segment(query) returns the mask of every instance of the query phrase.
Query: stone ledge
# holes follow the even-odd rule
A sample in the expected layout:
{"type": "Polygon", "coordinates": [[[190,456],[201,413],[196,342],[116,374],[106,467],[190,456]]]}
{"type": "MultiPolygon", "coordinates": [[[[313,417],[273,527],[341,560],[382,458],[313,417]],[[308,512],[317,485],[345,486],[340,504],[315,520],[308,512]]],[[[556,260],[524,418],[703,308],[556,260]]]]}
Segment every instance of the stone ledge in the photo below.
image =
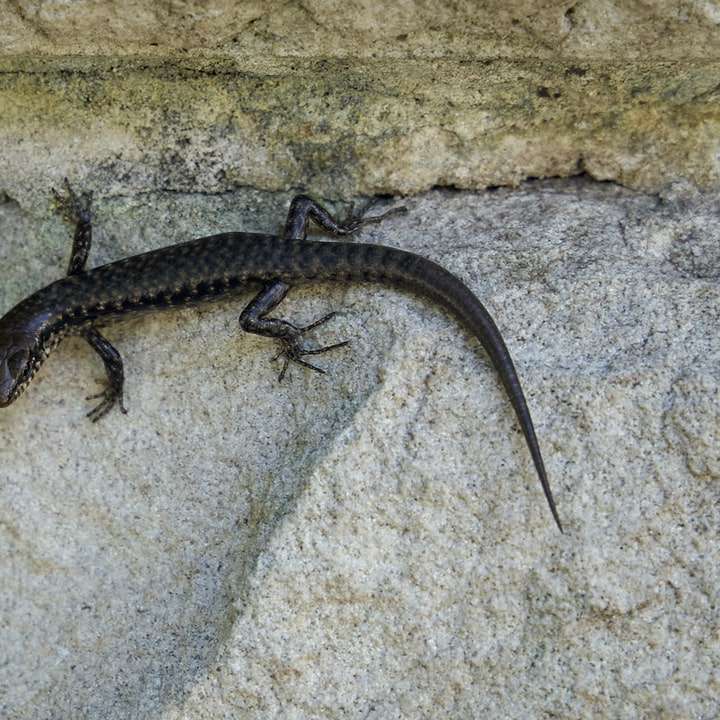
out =
{"type": "Polygon", "coordinates": [[[134,194],[157,190],[220,193],[247,186],[265,190],[303,189],[326,197],[345,198],[358,193],[415,193],[437,185],[470,188],[517,184],[526,178],[564,176],[582,173],[649,192],[667,193],[678,187],[714,190],[720,187],[720,106],[717,85],[720,62],[609,62],[480,60],[455,61],[407,60],[386,61],[370,60],[258,59],[199,68],[150,58],[128,62],[87,58],[6,65],[0,77],[0,188],[39,214],[45,211],[49,188],[68,174],[101,195],[134,194]]]}

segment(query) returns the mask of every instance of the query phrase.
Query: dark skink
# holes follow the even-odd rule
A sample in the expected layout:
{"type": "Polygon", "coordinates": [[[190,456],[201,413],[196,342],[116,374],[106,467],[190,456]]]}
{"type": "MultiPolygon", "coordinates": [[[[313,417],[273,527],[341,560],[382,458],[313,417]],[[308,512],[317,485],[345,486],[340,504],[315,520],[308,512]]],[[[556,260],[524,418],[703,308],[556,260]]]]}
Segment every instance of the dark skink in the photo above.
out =
{"type": "Polygon", "coordinates": [[[379,283],[416,292],[436,302],[456,317],[482,344],[494,364],[518,418],[549,505],[558,527],[562,530],[528,408],[514,365],[498,328],[482,303],[458,278],[434,262],[409,252],[381,245],[306,240],[307,225],[311,219],[329,233],[348,236],[364,224],[377,221],[400,208],[375,217],[355,217],[344,223],[337,222],[326,210],[306,196],[296,196],[291,205],[283,236],[233,232],[204,237],[128,258],[90,270],[84,270],[91,242],[90,197],[74,195],[68,184],[65,195],[55,195],[67,220],[77,224],[68,275],[29,296],[0,319],[0,406],[7,406],[19,397],[54,347],[68,334],[83,335],[105,363],[109,386],[99,396],[102,402],[87,415],[97,421],[117,403],[123,412],[123,364],[119,353],[97,329],[112,320],[171,307],[192,305],[246,290],[250,285],[263,288],[242,312],[240,322],[242,329],[279,340],[284,361],[281,380],[290,360],[323,372],[303,358],[342,346],[344,342],[310,350],[303,345],[303,333],[329,319],[332,313],[303,328],[285,321],[267,316],[283,299],[291,285],[316,281],[358,281],[379,283]]]}

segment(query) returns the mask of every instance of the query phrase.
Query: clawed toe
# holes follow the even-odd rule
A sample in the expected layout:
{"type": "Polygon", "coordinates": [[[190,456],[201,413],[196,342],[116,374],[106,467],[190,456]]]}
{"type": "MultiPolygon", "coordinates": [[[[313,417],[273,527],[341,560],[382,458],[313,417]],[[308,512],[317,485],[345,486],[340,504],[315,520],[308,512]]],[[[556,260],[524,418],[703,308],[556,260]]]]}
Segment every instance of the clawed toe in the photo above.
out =
{"type": "Polygon", "coordinates": [[[311,330],[327,322],[336,316],[336,311],[331,311],[314,322],[299,329],[301,334],[311,330]]]}
{"type": "Polygon", "coordinates": [[[97,406],[86,413],[86,417],[90,419],[90,421],[94,423],[98,421],[108,413],[114,404],[114,400],[104,398],[97,406]]]}
{"type": "Polygon", "coordinates": [[[314,349],[306,349],[302,351],[301,355],[313,355],[320,354],[348,345],[352,342],[349,340],[345,340],[333,344],[314,349]]]}
{"type": "Polygon", "coordinates": [[[351,215],[348,219],[346,226],[347,230],[351,233],[355,232],[364,225],[369,224],[374,224],[380,222],[389,216],[397,214],[402,214],[407,212],[406,206],[397,206],[389,209],[379,215],[367,216],[366,213],[378,203],[378,199],[373,197],[365,206],[360,213],[351,215]]]}
{"type": "Polygon", "coordinates": [[[278,377],[278,382],[282,382],[291,361],[314,371],[320,374],[326,374],[326,370],[312,364],[304,360],[299,355],[295,356],[288,353],[282,353],[284,356],[283,366],[278,377]]]}
{"type": "Polygon", "coordinates": [[[391,208],[381,214],[367,217],[367,213],[380,202],[380,198],[371,198],[362,208],[359,212],[355,212],[354,203],[350,204],[348,213],[342,225],[343,230],[342,234],[352,234],[359,230],[363,225],[379,223],[387,217],[396,214],[406,213],[408,209],[404,206],[399,206],[391,208]]]}
{"type": "Polygon", "coordinates": [[[107,389],[99,393],[85,397],[87,401],[102,398],[101,402],[95,407],[85,414],[94,424],[108,413],[116,403],[123,414],[127,414],[127,410],[124,404],[122,394],[111,388],[107,389]]]}
{"type": "Polygon", "coordinates": [[[298,344],[294,344],[290,342],[284,344],[280,351],[273,359],[276,360],[283,356],[283,365],[278,377],[278,382],[282,381],[287,371],[290,361],[321,374],[326,374],[327,371],[303,359],[304,356],[321,354],[350,344],[350,340],[346,340],[323,347],[312,349],[306,349],[298,344]]]}

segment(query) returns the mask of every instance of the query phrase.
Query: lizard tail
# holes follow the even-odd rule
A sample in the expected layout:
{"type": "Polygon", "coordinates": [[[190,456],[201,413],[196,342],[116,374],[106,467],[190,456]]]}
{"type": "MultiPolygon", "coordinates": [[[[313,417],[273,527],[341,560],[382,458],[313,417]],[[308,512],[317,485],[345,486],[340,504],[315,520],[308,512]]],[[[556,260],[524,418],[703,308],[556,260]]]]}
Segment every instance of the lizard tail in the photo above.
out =
{"type": "Polygon", "coordinates": [[[458,319],[482,344],[498,373],[517,416],[548,504],[559,530],[564,532],[550,486],[528,406],[512,359],[498,328],[486,308],[469,288],[457,277],[436,263],[416,254],[380,245],[323,242],[315,244],[317,253],[325,256],[320,264],[326,279],[350,279],[398,285],[435,301],[458,319]]]}

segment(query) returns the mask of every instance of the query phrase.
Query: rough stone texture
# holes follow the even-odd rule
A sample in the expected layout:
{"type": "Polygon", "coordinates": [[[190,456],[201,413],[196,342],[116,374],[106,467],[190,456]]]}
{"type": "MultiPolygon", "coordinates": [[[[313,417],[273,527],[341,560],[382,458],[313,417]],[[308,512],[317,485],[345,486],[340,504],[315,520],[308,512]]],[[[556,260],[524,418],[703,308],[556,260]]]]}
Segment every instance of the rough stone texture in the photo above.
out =
{"type": "Polygon", "coordinates": [[[185,0],[154,4],[141,0],[15,0],[4,5],[0,41],[3,54],[84,55],[106,54],[122,56],[143,53],[165,54],[170,50],[256,55],[363,57],[423,55],[442,59],[450,55],[581,55],[587,58],[616,58],[620,51],[628,58],[703,59],[718,52],[720,9],[712,0],[660,0],[653,3],[576,0],[533,2],[526,0],[461,0],[446,4],[417,0],[400,0],[389,5],[370,0],[301,0],[294,2],[255,0],[239,3],[229,0],[208,0],[202,4],[185,0]]]}
{"type": "MultiPolygon", "coordinates": [[[[720,392],[720,205],[701,196],[668,202],[608,185],[574,180],[524,184],[520,189],[480,193],[436,191],[408,201],[410,213],[364,232],[363,239],[390,243],[437,258],[469,282],[496,315],[523,377],[567,533],[555,531],[510,409],[485,356],[451,319],[421,300],[368,286],[295,290],[283,314],[305,320],[336,307],[344,311],[321,339],[353,337],[353,349],[322,360],[333,373],[325,378],[293,369],[289,383],[276,384],[267,341],[238,334],[236,302],[136,321],[107,330],[127,361],[129,416],[114,414],[95,427],[82,419],[83,397],[102,373],[98,362],[79,340],[64,343],[26,395],[0,415],[0,716],[14,720],[54,718],[452,718],[503,717],[715,718],[720,712],[719,568],[720,392]]],[[[223,227],[274,228],[287,197],[247,191],[217,196],[156,193],[140,198],[98,197],[96,263],[223,227]]],[[[40,220],[8,198],[0,208],[3,309],[59,274],[68,250],[67,230],[48,216],[40,220]]]]}
{"type": "Polygon", "coordinates": [[[25,207],[40,213],[35,200],[65,173],[83,177],[85,184],[122,195],[158,190],[224,192],[247,186],[276,191],[302,187],[325,196],[344,198],[355,193],[416,192],[438,185],[471,188],[516,184],[528,177],[568,176],[584,172],[647,191],[664,192],[677,185],[720,190],[720,11],[716,3],[693,0],[649,3],[590,0],[543,3],[516,0],[508,2],[294,2],[46,2],[21,0],[0,6],[0,173],[5,189],[25,207]]]}

